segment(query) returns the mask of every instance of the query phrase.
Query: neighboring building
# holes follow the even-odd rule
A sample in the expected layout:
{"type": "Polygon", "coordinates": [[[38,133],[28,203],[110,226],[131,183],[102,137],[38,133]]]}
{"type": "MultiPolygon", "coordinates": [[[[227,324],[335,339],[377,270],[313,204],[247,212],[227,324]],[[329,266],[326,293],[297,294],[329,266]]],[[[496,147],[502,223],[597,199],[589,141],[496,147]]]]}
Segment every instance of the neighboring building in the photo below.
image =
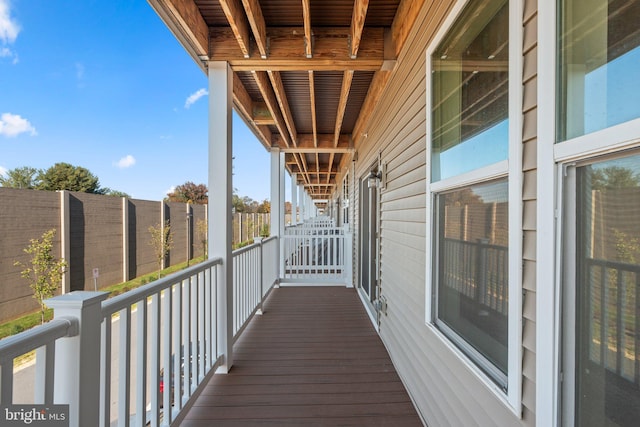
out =
{"type": "MultiPolygon", "coordinates": [[[[149,0],[210,79],[212,149],[223,154],[211,166],[211,176],[222,182],[232,175],[224,169],[227,137],[224,106],[233,105],[264,145],[272,151],[273,194],[282,194],[277,173],[285,167],[301,187],[297,197],[302,218],[309,213],[308,198],[354,232],[354,282],[424,422],[430,426],[635,425],[640,417],[640,28],[640,0],[605,0],[349,1],[313,2],[296,0],[260,1],[149,0]]],[[[284,217],[284,208],[272,201],[272,215],[284,217]]],[[[224,200],[224,187],[210,196],[224,200]]]]}

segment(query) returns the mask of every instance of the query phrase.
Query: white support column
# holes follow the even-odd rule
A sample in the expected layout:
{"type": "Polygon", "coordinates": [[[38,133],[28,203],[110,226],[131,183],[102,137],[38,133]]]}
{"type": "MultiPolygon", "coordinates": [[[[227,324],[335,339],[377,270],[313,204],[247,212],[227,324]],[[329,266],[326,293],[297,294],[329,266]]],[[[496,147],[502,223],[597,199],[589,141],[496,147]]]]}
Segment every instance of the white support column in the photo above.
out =
{"type": "Polygon", "coordinates": [[[284,200],[284,195],[281,191],[281,166],[280,161],[281,157],[279,148],[271,148],[271,201],[270,224],[270,232],[271,236],[278,236],[279,243],[278,246],[278,253],[276,257],[278,261],[276,265],[276,277],[279,278],[282,271],[280,268],[280,258],[282,258],[281,244],[283,243],[281,230],[280,229],[281,217],[284,218],[284,200]]]}
{"type": "Polygon", "coordinates": [[[208,258],[222,258],[222,266],[218,269],[217,284],[218,347],[221,353],[225,355],[223,363],[218,369],[218,373],[228,373],[233,364],[233,307],[232,206],[232,103],[233,73],[228,63],[223,61],[212,61],[208,63],[209,77],[209,197],[208,225],[208,258]]]}
{"type": "Polygon", "coordinates": [[[298,223],[302,223],[304,219],[303,217],[304,215],[304,185],[298,185],[298,197],[300,208],[300,214],[298,223]]]}
{"type": "Polygon", "coordinates": [[[291,225],[294,226],[297,224],[297,174],[293,173],[291,176],[291,225]]]}
{"type": "Polygon", "coordinates": [[[280,236],[284,235],[285,225],[285,194],[286,196],[285,187],[285,172],[286,174],[285,165],[285,153],[280,151],[279,162],[279,166],[280,198],[280,210],[279,227],[279,231],[278,235],[280,236]]]}
{"type": "Polygon", "coordinates": [[[270,229],[270,235],[275,236],[280,236],[279,230],[280,218],[284,213],[280,210],[282,196],[280,192],[280,152],[279,148],[271,148],[271,185],[270,189],[271,193],[270,202],[271,202],[270,229]]]}

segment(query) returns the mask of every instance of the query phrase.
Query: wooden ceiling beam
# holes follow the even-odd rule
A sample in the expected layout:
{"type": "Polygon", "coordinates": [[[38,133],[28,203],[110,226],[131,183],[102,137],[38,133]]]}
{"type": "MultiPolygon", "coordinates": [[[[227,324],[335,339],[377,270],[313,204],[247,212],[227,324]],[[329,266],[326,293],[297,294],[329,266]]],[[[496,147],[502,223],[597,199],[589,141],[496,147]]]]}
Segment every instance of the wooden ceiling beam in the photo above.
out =
{"type": "Polygon", "coordinates": [[[207,57],[209,49],[209,28],[201,14],[199,9],[193,0],[149,0],[150,4],[179,40],[198,57],[207,57]]]}
{"type": "MultiPolygon", "coordinates": [[[[404,47],[410,31],[414,24],[426,0],[401,0],[389,33],[385,38],[385,60],[393,60],[389,62],[394,62],[404,47]]],[[[381,70],[376,71],[361,109],[352,134],[354,145],[356,149],[367,136],[367,128],[374,110],[382,94],[388,83],[393,71],[393,67],[384,66],[381,70]]]]}
{"type": "Polygon", "coordinates": [[[319,187],[323,188],[335,186],[336,183],[335,180],[331,180],[330,183],[322,183],[314,182],[304,185],[307,187],[319,187]]]}
{"type": "Polygon", "coordinates": [[[280,108],[291,138],[292,145],[295,147],[297,144],[297,133],[295,125],[288,101],[280,73],[275,71],[267,71],[280,108]]]}
{"type": "Polygon", "coordinates": [[[353,59],[357,58],[359,48],[365,23],[369,0],[355,0],[354,5],[350,30],[349,46],[350,52],[350,57],[353,59]]]}
{"type": "Polygon", "coordinates": [[[254,119],[255,111],[255,105],[243,84],[241,80],[234,73],[233,82],[233,102],[236,110],[246,123],[253,129],[254,133],[265,147],[268,149],[272,146],[272,134],[268,127],[263,125],[254,119]]]}
{"type": "Polygon", "coordinates": [[[394,20],[391,27],[391,34],[395,48],[394,57],[398,57],[404,46],[408,37],[410,31],[413,27],[416,20],[426,0],[401,0],[398,6],[394,20]]]}
{"type": "MultiPolygon", "coordinates": [[[[210,32],[211,39],[209,56],[210,60],[219,60],[228,61],[235,71],[279,71],[310,70],[323,71],[336,70],[375,71],[380,69],[384,64],[384,28],[364,28],[357,59],[351,59],[348,46],[350,28],[319,28],[314,31],[314,41],[313,58],[306,58],[306,52],[304,44],[304,28],[298,27],[281,28],[277,27],[266,28],[269,39],[269,57],[265,60],[256,54],[252,54],[248,57],[244,56],[242,50],[238,48],[238,43],[234,33],[230,28],[211,27],[210,32]]],[[[252,52],[258,49],[248,49],[252,52]]]]}
{"type": "Polygon", "coordinates": [[[264,100],[272,116],[275,120],[275,123],[278,130],[286,147],[290,146],[287,130],[272,87],[266,72],[262,71],[255,71],[253,75],[264,100]]]}
{"type": "MultiPolygon", "coordinates": [[[[335,153],[331,152],[333,153],[330,153],[329,162],[329,168],[327,169],[331,170],[333,169],[333,165],[334,161],[335,153]]],[[[328,182],[331,176],[332,175],[328,174],[326,180],[328,182]]]]}
{"type": "Polygon", "coordinates": [[[235,45],[240,48],[243,58],[250,58],[251,54],[250,49],[249,25],[243,9],[240,3],[240,0],[218,0],[230,25],[230,30],[235,40],[235,45]]]}
{"type": "Polygon", "coordinates": [[[316,146],[318,145],[317,128],[316,104],[315,89],[315,82],[314,71],[308,71],[309,80],[310,98],[311,112],[313,139],[314,145],[316,146]]]}
{"type": "MultiPolygon", "coordinates": [[[[334,135],[330,134],[322,134],[315,136],[311,134],[297,134],[297,146],[287,148],[285,152],[304,152],[308,153],[319,152],[349,152],[353,151],[350,135],[346,134],[340,134],[337,147],[334,142],[334,135]]],[[[279,136],[273,137],[276,145],[282,146],[284,144],[279,144],[280,140],[279,136]]]]}
{"type": "Polygon", "coordinates": [[[265,21],[258,0],[242,0],[243,5],[259,52],[262,59],[266,59],[268,55],[268,46],[265,21]]]}
{"type": "Polygon", "coordinates": [[[305,56],[309,59],[313,57],[313,36],[311,26],[311,21],[310,0],[302,0],[303,17],[304,27],[305,56]]]}
{"type": "Polygon", "coordinates": [[[343,74],[343,79],[341,88],[339,101],[335,125],[334,136],[334,146],[337,147],[341,131],[345,113],[354,73],[353,71],[345,71],[343,74]]]}

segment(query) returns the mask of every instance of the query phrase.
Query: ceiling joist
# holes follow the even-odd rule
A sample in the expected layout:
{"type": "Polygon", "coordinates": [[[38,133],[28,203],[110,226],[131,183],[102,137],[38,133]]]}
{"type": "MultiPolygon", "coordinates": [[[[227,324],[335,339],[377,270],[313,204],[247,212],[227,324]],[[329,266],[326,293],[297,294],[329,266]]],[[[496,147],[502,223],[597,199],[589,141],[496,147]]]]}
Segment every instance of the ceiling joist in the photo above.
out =
{"type": "Polygon", "coordinates": [[[275,121],[276,126],[283,139],[284,144],[287,148],[290,145],[287,130],[272,87],[266,72],[262,71],[255,71],[253,74],[262,96],[266,103],[267,107],[275,121]]]}
{"type": "Polygon", "coordinates": [[[350,57],[353,59],[357,58],[359,48],[365,23],[369,0],[355,0],[354,5],[350,30],[350,57]]]}
{"type": "Polygon", "coordinates": [[[230,30],[236,43],[236,47],[239,47],[243,57],[248,59],[250,56],[250,45],[249,26],[239,0],[219,0],[221,6],[230,25],[230,30]]]}
{"type": "Polygon", "coordinates": [[[269,71],[268,74],[283,117],[289,132],[293,146],[295,147],[297,143],[297,133],[294,122],[286,95],[283,83],[279,72],[273,71],[269,71]]]}
{"type": "Polygon", "coordinates": [[[242,0],[247,17],[259,52],[262,59],[266,59],[268,55],[268,44],[266,30],[266,26],[260,5],[259,4],[258,0],[242,0]]]}
{"type": "Polygon", "coordinates": [[[302,0],[304,31],[305,55],[307,59],[313,58],[313,36],[311,26],[311,19],[310,0],[302,0]]]}
{"type": "MultiPolygon", "coordinates": [[[[379,70],[384,65],[385,55],[384,30],[380,28],[364,28],[357,59],[351,59],[349,47],[350,28],[318,28],[314,30],[313,58],[307,58],[304,39],[304,28],[298,27],[279,27],[267,28],[267,33],[269,40],[269,55],[267,59],[263,59],[258,55],[252,54],[248,57],[244,55],[244,48],[240,47],[235,32],[228,28],[221,28],[211,27],[210,32],[211,41],[209,56],[211,60],[222,60],[227,61],[235,71],[287,71],[302,70],[329,71],[333,70],[342,71],[350,70],[361,71],[372,71],[379,70]]],[[[254,51],[248,48],[249,53],[254,51]]]]}

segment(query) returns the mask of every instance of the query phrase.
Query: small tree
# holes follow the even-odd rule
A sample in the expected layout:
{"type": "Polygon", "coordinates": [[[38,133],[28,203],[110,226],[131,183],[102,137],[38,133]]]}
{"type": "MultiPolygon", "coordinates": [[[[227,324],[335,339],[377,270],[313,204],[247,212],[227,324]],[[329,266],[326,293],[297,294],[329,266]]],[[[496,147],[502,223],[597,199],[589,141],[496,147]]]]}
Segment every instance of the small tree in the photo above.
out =
{"type": "Polygon", "coordinates": [[[163,261],[169,253],[173,246],[173,235],[171,231],[169,219],[164,224],[163,227],[161,223],[156,226],[150,226],[148,229],[151,235],[151,239],[148,243],[154,248],[154,254],[158,263],[158,278],[160,280],[163,261]]]}
{"type": "Polygon", "coordinates": [[[207,254],[208,232],[208,227],[206,219],[198,219],[196,223],[196,231],[197,237],[199,241],[202,245],[203,253],[205,259],[207,258],[207,254]]]}
{"type": "Polygon", "coordinates": [[[47,299],[52,297],[60,285],[62,280],[62,275],[67,264],[64,259],[57,260],[52,252],[53,248],[53,241],[56,231],[55,229],[50,229],[44,233],[40,239],[31,239],[28,247],[22,250],[31,256],[30,267],[19,261],[14,262],[15,266],[25,267],[21,272],[21,276],[29,281],[31,287],[34,293],[34,297],[38,302],[40,306],[41,318],[41,323],[44,323],[46,306],[44,302],[47,299]]]}

